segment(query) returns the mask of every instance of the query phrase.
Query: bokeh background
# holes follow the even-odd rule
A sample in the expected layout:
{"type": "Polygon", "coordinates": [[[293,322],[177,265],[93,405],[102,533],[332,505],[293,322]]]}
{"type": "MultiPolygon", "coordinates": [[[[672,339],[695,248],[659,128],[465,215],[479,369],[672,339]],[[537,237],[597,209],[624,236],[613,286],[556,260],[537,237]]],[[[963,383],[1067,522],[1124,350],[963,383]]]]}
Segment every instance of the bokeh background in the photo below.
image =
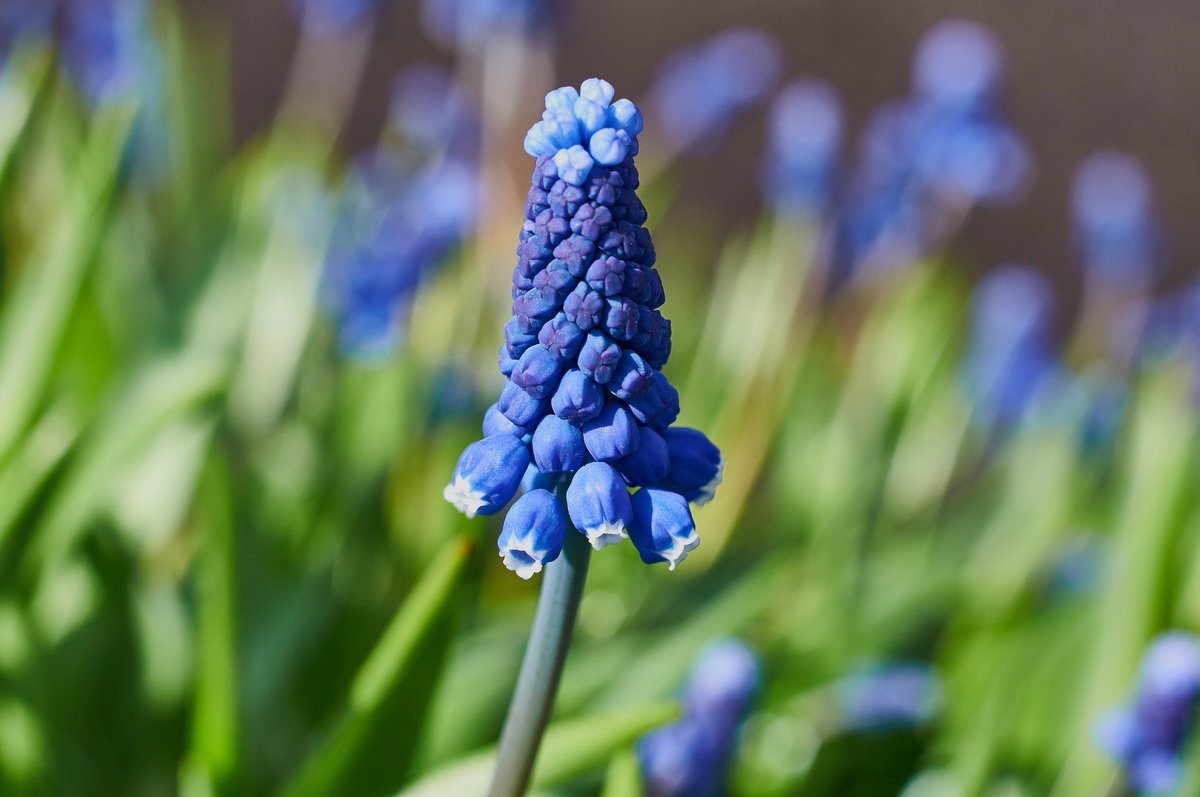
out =
{"type": "Polygon", "coordinates": [[[1200,444],[1200,229],[1198,6],[1184,2],[575,2],[571,0],[0,0],[0,793],[85,795],[475,795],[485,793],[541,579],[520,580],[496,557],[502,514],[466,519],[442,495],[505,380],[497,367],[532,160],[522,147],[550,89],[602,75],[646,111],[637,159],[674,345],[662,372],[680,392],[680,423],[703,431],[722,451],[724,482],[688,490],[702,544],[672,571],[624,542],[594,554],[571,655],[532,785],[536,795],[1025,797],[1200,793],[1200,444]],[[671,135],[717,108],[690,143],[671,135]],[[450,30],[430,24],[430,9],[459,13],[450,30]]]}

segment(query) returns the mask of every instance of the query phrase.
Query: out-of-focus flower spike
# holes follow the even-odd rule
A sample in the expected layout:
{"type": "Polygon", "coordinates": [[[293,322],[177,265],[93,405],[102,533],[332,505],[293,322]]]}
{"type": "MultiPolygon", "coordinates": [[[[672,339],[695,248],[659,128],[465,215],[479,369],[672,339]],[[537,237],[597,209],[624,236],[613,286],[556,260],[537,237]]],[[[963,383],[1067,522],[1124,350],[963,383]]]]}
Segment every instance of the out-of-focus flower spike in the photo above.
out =
{"type": "Polygon", "coordinates": [[[8,0],[0,5],[0,62],[4,62],[14,45],[23,40],[45,40],[51,35],[54,18],[55,4],[44,0],[8,0]]]}
{"type": "Polygon", "coordinates": [[[916,95],[924,101],[952,113],[968,112],[988,105],[994,100],[1003,76],[1003,57],[1000,45],[988,29],[976,23],[954,18],[940,23],[926,33],[919,44],[913,70],[913,85],[916,95]]]}
{"type": "Polygon", "coordinates": [[[767,196],[777,212],[790,216],[813,217],[821,214],[832,194],[843,132],[843,113],[837,94],[827,83],[815,80],[800,80],[786,87],[776,100],[770,118],[769,139],[762,170],[762,183],[767,196]]]}
{"type": "Polygon", "coordinates": [[[656,488],[643,488],[632,494],[634,521],[630,529],[630,537],[645,564],[666,562],[671,570],[684,560],[689,552],[699,546],[700,540],[686,499],[678,493],[656,488]]]}
{"type": "Polygon", "coordinates": [[[1160,635],[1150,645],[1143,659],[1136,688],[1130,704],[1112,711],[1100,718],[1095,728],[1096,742],[1123,766],[1132,789],[1145,794],[1168,794],[1178,790],[1184,771],[1184,758],[1195,730],[1197,706],[1200,701],[1200,641],[1191,633],[1172,631],[1160,635]]]}
{"type": "Polygon", "coordinates": [[[580,468],[574,475],[566,494],[567,508],[572,523],[584,535],[597,551],[628,537],[628,529],[633,522],[633,508],[626,486],[616,471],[609,463],[591,462],[580,468]]]}
{"type": "Polygon", "coordinates": [[[292,13],[306,25],[311,24],[317,32],[324,34],[335,34],[343,32],[366,20],[381,3],[381,0],[291,0],[292,13]]]}
{"type": "Polygon", "coordinates": [[[941,704],[941,681],[937,674],[927,663],[918,661],[889,661],[871,664],[838,681],[837,688],[844,726],[859,731],[879,731],[922,724],[933,718],[941,704]]]}
{"type": "Polygon", "coordinates": [[[495,514],[513,498],[530,463],[529,447],[519,438],[507,434],[488,437],[467,447],[460,457],[452,479],[443,492],[444,498],[469,517],[495,514]]]}
{"type": "Polygon", "coordinates": [[[507,568],[526,580],[542,570],[545,564],[558,558],[561,552],[566,532],[566,521],[561,503],[554,494],[544,489],[534,489],[519,497],[506,515],[498,542],[499,552],[507,568]]]}
{"type": "Polygon", "coordinates": [[[972,327],[965,369],[967,386],[975,401],[978,410],[986,422],[1015,422],[1050,384],[1057,370],[1056,360],[1050,343],[1052,295],[1049,285],[1040,273],[1026,267],[1010,265],[993,271],[977,287],[972,307],[972,327]]]}
{"type": "Polygon", "coordinates": [[[1141,164],[1133,157],[1114,151],[1104,150],[1093,153],[1082,162],[1076,172],[1071,194],[1076,240],[1085,267],[1104,280],[1121,283],[1144,278],[1155,264],[1158,235],[1154,213],[1151,183],[1141,164]]]}
{"type": "Polygon", "coordinates": [[[730,122],[737,114],[767,95],[778,79],[782,58],[776,42],[760,30],[737,28],[722,33],[705,42],[677,53],[665,62],[651,92],[657,118],[670,142],[678,149],[708,149],[716,145],[730,122]]]}

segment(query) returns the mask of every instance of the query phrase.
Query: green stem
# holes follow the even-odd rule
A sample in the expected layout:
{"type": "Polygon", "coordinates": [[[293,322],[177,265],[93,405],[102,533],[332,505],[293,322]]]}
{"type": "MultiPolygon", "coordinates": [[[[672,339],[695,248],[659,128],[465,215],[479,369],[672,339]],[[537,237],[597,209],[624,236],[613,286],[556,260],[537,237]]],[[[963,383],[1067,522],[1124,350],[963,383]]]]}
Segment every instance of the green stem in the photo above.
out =
{"type": "Polygon", "coordinates": [[[488,797],[520,797],[526,791],[543,733],[550,717],[564,664],[570,643],[586,576],[591,548],[584,535],[568,527],[562,555],[546,567],[533,625],[501,738],[495,774],[488,797]]]}

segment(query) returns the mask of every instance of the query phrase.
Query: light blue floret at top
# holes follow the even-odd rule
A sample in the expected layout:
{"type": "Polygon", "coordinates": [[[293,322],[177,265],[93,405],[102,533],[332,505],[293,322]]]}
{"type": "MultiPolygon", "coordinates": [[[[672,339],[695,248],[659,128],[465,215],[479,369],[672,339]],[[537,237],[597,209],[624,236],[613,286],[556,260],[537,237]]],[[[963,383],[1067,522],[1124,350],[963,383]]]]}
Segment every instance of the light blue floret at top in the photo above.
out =
{"type": "Polygon", "coordinates": [[[506,325],[498,362],[506,381],[497,401],[484,415],[484,439],[467,446],[443,495],[468,516],[497,514],[509,506],[498,545],[505,565],[527,579],[559,556],[567,533],[582,533],[596,550],[629,537],[645,563],[666,562],[672,570],[700,542],[689,504],[699,505],[711,499],[724,465],[719,450],[699,431],[675,426],[680,397],[661,370],[670,356],[670,322],[658,311],[665,299],[652,240],[644,225],[648,214],[637,195],[638,174],[633,162],[644,120],[634,102],[615,98],[611,84],[590,78],[578,90],[568,86],[548,93],[543,118],[528,131],[524,149],[536,159],[513,276],[513,316],[506,325]]]}

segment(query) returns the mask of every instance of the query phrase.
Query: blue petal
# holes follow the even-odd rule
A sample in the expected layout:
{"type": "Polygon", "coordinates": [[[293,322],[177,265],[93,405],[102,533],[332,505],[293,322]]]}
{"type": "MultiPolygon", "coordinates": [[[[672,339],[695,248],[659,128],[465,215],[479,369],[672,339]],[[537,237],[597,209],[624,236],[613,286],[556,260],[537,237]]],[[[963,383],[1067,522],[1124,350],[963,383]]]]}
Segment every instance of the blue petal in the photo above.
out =
{"type": "Polygon", "coordinates": [[[628,532],[644,563],[667,562],[672,571],[700,542],[687,501],[678,493],[652,488],[644,488],[634,493],[631,499],[634,512],[634,522],[628,532]]]}
{"type": "Polygon", "coordinates": [[[566,493],[568,513],[575,527],[584,534],[596,550],[615,543],[628,536],[627,531],[633,520],[633,510],[628,491],[621,478],[610,464],[600,462],[593,462],[585,465],[576,472],[566,493]]]}
{"type": "Polygon", "coordinates": [[[564,472],[574,471],[583,465],[586,454],[583,436],[580,430],[569,422],[554,415],[547,415],[539,424],[532,437],[532,454],[539,470],[545,473],[564,472]]]}
{"type": "Polygon", "coordinates": [[[460,457],[452,481],[444,490],[444,497],[469,517],[494,514],[512,499],[530,462],[529,449],[522,440],[511,435],[496,435],[469,445],[460,457]]]}
{"type": "Polygon", "coordinates": [[[617,401],[609,401],[604,406],[599,415],[583,425],[583,437],[588,451],[597,461],[609,461],[619,459],[632,453],[637,448],[639,439],[638,425],[628,410],[617,401]]]}

